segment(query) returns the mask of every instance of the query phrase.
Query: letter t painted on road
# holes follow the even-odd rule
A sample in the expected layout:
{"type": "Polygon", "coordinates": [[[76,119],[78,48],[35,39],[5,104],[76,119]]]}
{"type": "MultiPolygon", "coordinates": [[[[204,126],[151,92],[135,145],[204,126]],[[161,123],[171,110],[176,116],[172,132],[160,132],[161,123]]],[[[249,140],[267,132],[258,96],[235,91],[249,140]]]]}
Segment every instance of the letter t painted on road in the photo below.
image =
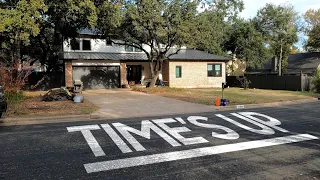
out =
{"type": "Polygon", "coordinates": [[[101,156],[105,156],[105,154],[101,147],[91,132],[91,130],[98,130],[101,128],[97,125],[87,125],[83,126],[79,126],[67,127],[68,132],[73,132],[80,131],[83,135],[89,146],[96,157],[101,156]]]}

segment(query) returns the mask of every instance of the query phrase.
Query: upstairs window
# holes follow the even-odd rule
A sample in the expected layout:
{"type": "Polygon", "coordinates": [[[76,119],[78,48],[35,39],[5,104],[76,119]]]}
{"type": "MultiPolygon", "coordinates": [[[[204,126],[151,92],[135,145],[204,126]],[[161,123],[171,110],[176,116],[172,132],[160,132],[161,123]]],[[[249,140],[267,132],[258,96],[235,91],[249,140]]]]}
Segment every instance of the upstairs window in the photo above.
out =
{"type": "Polygon", "coordinates": [[[207,69],[208,73],[208,77],[222,77],[222,64],[208,64],[207,69]]]}
{"type": "Polygon", "coordinates": [[[125,51],[130,52],[142,52],[142,50],[138,48],[132,46],[126,45],[125,46],[125,51]]]}
{"type": "Polygon", "coordinates": [[[91,41],[89,40],[82,40],[82,50],[91,50],[91,41]]]}
{"type": "Polygon", "coordinates": [[[125,45],[125,51],[129,52],[133,52],[133,47],[128,45],[125,45]]]}
{"type": "Polygon", "coordinates": [[[71,50],[80,50],[80,40],[78,39],[72,39],[70,45],[71,43],[71,50]]]}
{"type": "Polygon", "coordinates": [[[106,46],[112,46],[112,40],[108,39],[106,39],[106,46]]]}

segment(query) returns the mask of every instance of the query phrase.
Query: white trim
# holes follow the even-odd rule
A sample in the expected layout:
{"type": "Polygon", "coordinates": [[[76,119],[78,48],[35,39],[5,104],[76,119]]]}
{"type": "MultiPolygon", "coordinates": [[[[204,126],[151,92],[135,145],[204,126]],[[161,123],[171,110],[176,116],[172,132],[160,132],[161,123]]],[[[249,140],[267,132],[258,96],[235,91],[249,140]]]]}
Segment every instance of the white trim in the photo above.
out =
{"type": "Polygon", "coordinates": [[[120,61],[106,60],[73,60],[72,62],[72,66],[120,66],[120,61]]]}

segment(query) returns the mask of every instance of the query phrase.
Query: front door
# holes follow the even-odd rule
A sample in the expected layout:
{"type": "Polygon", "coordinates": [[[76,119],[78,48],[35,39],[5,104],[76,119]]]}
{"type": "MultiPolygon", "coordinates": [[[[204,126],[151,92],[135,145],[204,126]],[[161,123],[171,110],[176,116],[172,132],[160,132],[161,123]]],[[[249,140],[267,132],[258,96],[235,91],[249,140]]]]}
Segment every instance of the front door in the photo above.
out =
{"type": "Polygon", "coordinates": [[[130,84],[130,81],[134,81],[136,85],[137,84],[141,84],[142,70],[142,69],[141,65],[127,65],[127,79],[130,84]]]}

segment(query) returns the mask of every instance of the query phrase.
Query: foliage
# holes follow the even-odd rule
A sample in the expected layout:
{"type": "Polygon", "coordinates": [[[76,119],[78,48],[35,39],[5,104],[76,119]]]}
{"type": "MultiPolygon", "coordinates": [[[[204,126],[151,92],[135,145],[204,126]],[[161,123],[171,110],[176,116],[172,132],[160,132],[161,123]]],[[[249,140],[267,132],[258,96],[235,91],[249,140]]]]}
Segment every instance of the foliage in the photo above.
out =
{"type": "Polygon", "coordinates": [[[12,65],[1,64],[0,71],[0,84],[3,86],[5,93],[16,93],[20,92],[23,87],[24,87],[28,77],[31,73],[31,68],[29,67],[23,67],[23,65],[21,69],[17,63],[10,64],[12,65]]]}
{"type": "Polygon", "coordinates": [[[202,13],[196,16],[196,21],[194,25],[196,29],[194,31],[194,40],[191,45],[201,50],[207,51],[211,53],[222,55],[226,55],[225,51],[222,48],[223,45],[228,38],[228,33],[231,29],[231,24],[234,23],[237,18],[239,13],[244,9],[244,5],[242,0],[216,0],[212,1],[208,1],[209,8],[202,13]]]}
{"type": "Polygon", "coordinates": [[[320,24],[320,8],[318,9],[309,9],[304,15],[304,19],[306,23],[305,22],[304,30],[307,35],[313,28],[319,24],[320,24]]]}
{"type": "Polygon", "coordinates": [[[307,46],[308,51],[320,51],[320,24],[319,24],[315,26],[314,26],[312,30],[309,33],[309,38],[307,44],[306,48],[307,46]]]}
{"type": "Polygon", "coordinates": [[[118,5],[118,3],[105,2],[102,6],[104,8],[99,8],[98,27],[99,31],[107,38],[123,40],[121,42],[115,41],[115,44],[132,46],[142,50],[147,56],[149,60],[152,77],[150,87],[154,86],[157,78],[162,70],[162,65],[163,61],[179,51],[181,46],[187,44],[194,39],[192,35],[198,3],[197,1],[185,0],[173,0],[169,1],[165,0],[147,0],[145,1],[133,0],[124,1],[123,6],[118,5]],[[111,17],[107,15],[112,14],[111,17]],[[143,46],[142,44],[146,45],[147,47],[143,46]]]}
{"type": "Polygon", "coordinates": [[[298,41],[296,19],[297,21],[297,14],[294,10],[293,6],[289,5],[279,5],[267,4],[266,6],[259,10],[257,16],[253,20],[255,26],[262,34],[265,39],[266,43],[270,48],[271,55],[276,56],[282,64],[281,68],[282,72],[285,72],[289,53],[291,47],[294,43],[298,41]]]}
{"type": "Polygon", "coordinates": [[[246,66],[249,68],[261,68],[264,63],[269,59],[269,53],[268,49],[265,45],[262,33],[257,31],[251,21],[241,19],[237,19],[234,24],[233,23],[230,30],[228,33],[229,37],[227,41],[223,45],[224,51],[231,51],[237,58],[242,60],[246,62],[246,66]]]}
{"type": "Polygon", "coordinates": [[[314,86],[314,88],[316,91],[316,92],[320,93],[320,69],[318,69],[316,75],[314,77],[312,82],[314,86]]]}
{"type": "Polygon", "coordinates": [[[0,26],[1,52],[1,58],[2,62],[7,61],[11,61],[11,63],[16,59],[21,59],[20,50],[22,45],[28,45],[30,41],[30,37],[38,35],[40,30],[39,26],[39,22],[41,22],[43,13],[47,10],[43,0],[33,1],[24,0],[20,0],[13,4],[11,1],[1,1],[0,17],[1,21],[0,26]]]}
{"type": "Polygon", "coordinates": [[[25,67],[19,68],[18,63],[13,63],[9,65],[3,64],[2,62],[0,69],[0,83],[2,86],[4,90],[5,94],[5,99],[7,103],[8,109],[8,113],[16,112],[19,104],[23,98],[22,92],[21,89],[23,88],[28,77],[31,73],[31,69],[29,67],[25,67]]]}
{"type": "Polygon", "coordinates": [[[248,89],[250,84],[251,84],[251,81],[246,78],[245,76],[241,77],[237,76],[236,79],[241,83],[241,87],[243,87],[246,91],[248,89]]]}

